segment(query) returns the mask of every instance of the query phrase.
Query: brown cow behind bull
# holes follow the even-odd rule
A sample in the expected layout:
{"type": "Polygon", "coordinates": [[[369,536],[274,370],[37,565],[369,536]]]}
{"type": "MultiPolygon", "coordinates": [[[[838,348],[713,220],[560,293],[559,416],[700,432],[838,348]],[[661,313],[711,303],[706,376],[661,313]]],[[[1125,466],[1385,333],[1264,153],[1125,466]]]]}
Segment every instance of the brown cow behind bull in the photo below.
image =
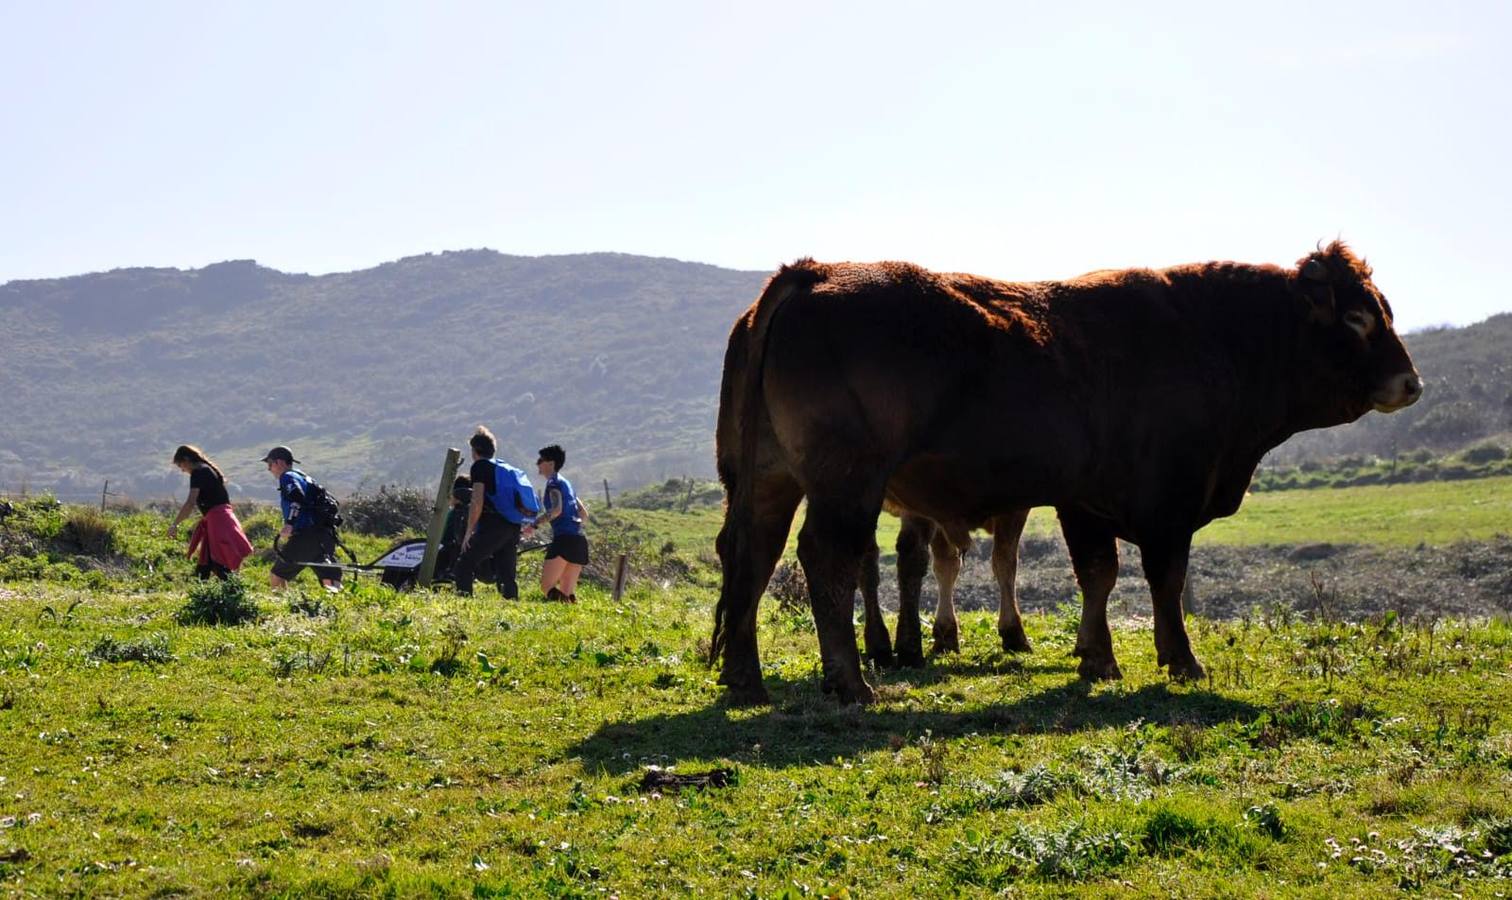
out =
{"type": "Polygon", "coordinates": [[[1299,431],[1351,422],[1373,409],[1389,413],[1415,402],[1423,388],[1367,266],[1339,241],[1304,257],[1294,269],[1223,262],[1093,273],[1064,282],[1005,283],[970,275],[933,273],[907,263],[825,264],[806,259],[781,269],[733,328],[726,354],[717,429],[717,463],[728,500],[717,546],[724,572],[711,649],[734,702],[765,702],[756,639],[756,608],[802,498],[809,500],[797,550],[809,584],[825,681],[846,702],[869,702],[874,695],[861,672],[851,615],[858,565],[871,544],[884,498],[935,522],[974,522],[1032,506],[1055,505],[1085,596],[1078,647],[1083,675],[1116,674],[1105,603],[1117,571],[1115,537],[1138,544],[1152,594],[1157,662],[1180,680],[1204,676],[1185,633],[1181,598],[1192,534],[1207,522],[1236,512],[1262,455],[1299,431]]]}

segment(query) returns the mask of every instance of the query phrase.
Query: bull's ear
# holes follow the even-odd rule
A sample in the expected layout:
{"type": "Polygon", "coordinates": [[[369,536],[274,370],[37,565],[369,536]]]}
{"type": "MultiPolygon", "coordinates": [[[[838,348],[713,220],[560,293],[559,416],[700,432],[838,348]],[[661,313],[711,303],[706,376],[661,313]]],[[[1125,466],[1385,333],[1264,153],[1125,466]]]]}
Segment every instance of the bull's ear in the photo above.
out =
{"type": "Polygon", "coordinates": [[[1321,324],[1331,324],[1336,318],[1336,307],[1333,288],[1327,266],[1316,257],[1311,257],[1301,266],[1299,274],[1299,286],[1301,295],[1306,299],[1309,309],[1309,320],[1321,324]]]}

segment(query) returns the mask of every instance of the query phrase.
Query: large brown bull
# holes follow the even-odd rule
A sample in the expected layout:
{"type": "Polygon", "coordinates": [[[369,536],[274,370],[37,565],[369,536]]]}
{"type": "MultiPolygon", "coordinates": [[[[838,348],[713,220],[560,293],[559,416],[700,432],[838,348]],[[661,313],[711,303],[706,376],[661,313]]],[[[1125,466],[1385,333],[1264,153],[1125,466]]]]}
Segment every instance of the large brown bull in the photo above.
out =
{"type": "Polygon", "coordinates": [[[781,269],[734,327],[727,350],[718,418],[717,460],[728,503],[717,545],[724,573],[711,644],[734,702],[765,702],[756,639],[756,605],[780,554],[799,500],[809,499],[797,553],[807,576],[825,680],[845,701],[870,702],[874,693],[862,676],[852,622],[852,600],[858,571],[886,496],[935,522],[981,521],[1000,512],[1055,505],[1085,593],[1079,641],[1083,673],[1115,669],[1105,604],[1117,570],[1115,537],[1138,544],[1152,594],[1157,662],[1180,680],[1204,676],[1185,633],[1181,598],[1192,534],[1210,520],[1236,512],[1261,456],[1296,432],[1354,421],[1372,409],[1388,413],[1415,402],[1423,388],[1367,266],[1339,241],[1302,258],[1295,269],[1228,263],[1098,272],[1061,282],[1005,283],[970,275],[933,273],[907,263],[824,264],[805,259],[781,269]]]}

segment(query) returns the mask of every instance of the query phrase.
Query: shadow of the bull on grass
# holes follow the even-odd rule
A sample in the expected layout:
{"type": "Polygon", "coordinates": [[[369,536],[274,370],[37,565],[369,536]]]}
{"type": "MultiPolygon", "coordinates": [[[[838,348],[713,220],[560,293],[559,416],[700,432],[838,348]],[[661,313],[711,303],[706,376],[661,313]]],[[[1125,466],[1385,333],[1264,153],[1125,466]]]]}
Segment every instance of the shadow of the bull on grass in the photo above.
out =
{"type": "MultiPolygon", "coordinates": [[[[1262,708],[1203,689],[1158,683],[1131,690],[1099,690],[1078,679],[1007,702],[951,709],[939,705],[939,695],[909,696],[906,709],[883,689],[881,703],[869,708],[837,706],[832,698],[820,695],[816,680],[786,680],[770,676],[765,680],[774,705],[752,711],[732,709],[721,702],[702,709],[606,723],[566,752],[579,759],[586,770],[621,774],[649,764],[668,766],[690,761],[731,760],[743,765],[779,768],[825,762],[877,750],[902,747],[928,732],[936,739],[970,735],[1072,733],[1142,723],[1205,727],[1224,722],[1251,722],[1260,716],[1262,708]]],[[[945,702],[961,706],[961,701],[947,696],[945,702]]]]}

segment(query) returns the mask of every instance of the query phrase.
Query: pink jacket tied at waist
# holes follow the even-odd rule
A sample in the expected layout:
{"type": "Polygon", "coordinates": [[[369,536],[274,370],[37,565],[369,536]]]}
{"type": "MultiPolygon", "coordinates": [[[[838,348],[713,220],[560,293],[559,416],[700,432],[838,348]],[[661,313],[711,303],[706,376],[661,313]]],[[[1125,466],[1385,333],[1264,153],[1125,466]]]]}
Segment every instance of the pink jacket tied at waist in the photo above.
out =
{"type": "Polygon", "coordinates": [[[187,554],[192,557],[198,547],[200,564],[204,565],[211,561],[224,566],[231,571],[237,570],[244,559],[251,554],[253,549],[230,505],[223,504],[206,511],[191,535],[187,554]]]}

